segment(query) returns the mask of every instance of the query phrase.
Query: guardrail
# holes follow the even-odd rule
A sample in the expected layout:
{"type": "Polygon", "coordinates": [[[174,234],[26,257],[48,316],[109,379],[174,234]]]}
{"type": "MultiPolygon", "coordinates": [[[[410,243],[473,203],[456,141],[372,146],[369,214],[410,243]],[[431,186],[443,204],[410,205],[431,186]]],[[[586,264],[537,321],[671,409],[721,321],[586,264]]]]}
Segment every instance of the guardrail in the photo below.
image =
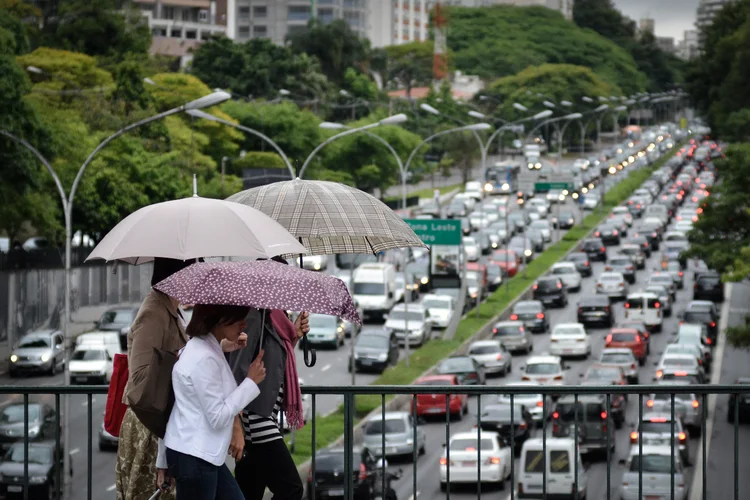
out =
{"type": "MultiPolygon", "coordinates": [[[[516,396],[531,395],[542,395],[542,416],[553,416],[553,409],[547,398],[566,395],[574,395],[573,442],[579,442],[579,397],[587,395],[605,395],[606,414],[611,415],[613,397],[633,395],[638,397],[638,414],[640,423],[644,413],[644,395],[658,394],[670,396],[671,435],[675,436],[675,400],[677,395],[691,394],[700,397],[702,449],[702,499],[707,499],[706,480],[707,465],[706,428],[709,395],[726,394],[733,396],[734,448],[734,500],[739,500],[739,429],[741,396],[750,396],[750,385],[641,385],[637,386],[415,386],[361,386],[347,387],[303,386],[301,392],[311,395],[312,414],[310,444],[313,451],[310,472],[310,497],[315,499],[316,477],[316,401],[318,396],[335,395],[344,397],[343,450],[355,450],[355,395],[380,395],[384,404],[386,395],[412,396],[405,410],[416,409],[418,395],[459,395],[476,396],[479,409],[483,397],[504,395],[509,397],[510,421],[514,421],[514,411],[522,411],[515,401],[516,396]]],[[[62,454],[60,421],[60,396],[84,394],[88,398],[87,420],[87,498],[92,499],[92,467],[93,429],[92,396],[107,393],[107,386],[1,386],[0,395],[19,394],[23,396],[24,416],[23,456],[27,458],[30,444],[29,429],[29,395],[55,395],[55,460],[60,461],[62,454]]],[[[355,500],[353,479],[354,467],[353,453],[344,453],[343,487],[345,500],[355,500]]],[[[547,498],[547,438],[548,418],[542,418],[542,490],[532,498],[547,498]]],[[[607,499],[611,498],[613,490],[610,483],[611,461],[611,433],[606,431],[607,466],[607,499]]],[[[15,483],[23,487],[23,499],[29,499],[29,461],[25,458],[23,478],[14,478],[15,483]]],[[[449,443],[451,423],[450,397],[445,397],[445,440],[449,443]]],[[[417,497],[417,461],[418,447],[413,445],[413,498],[417,497]]],[[[477,498],[481,498],[481,446],[477,446],[477,498]]],[[[62,467],[58,466],[55,472],[55,487],[54,498],[61,498],[62,467]]],[[[575,458],[572,497],[578,499],[579,463],[575,458]]],[[[639,461],[638,498],[643,498],[643,462],[639,461]]],[[[481,442],[482,424],[482,412],[476,411],[477,443],[481,442]]],[[[671,471],[675,472],[675,438],[670,440],[671,452],[671,471]]],[[[677,498],[675,488],[675,475],[671,474],[669,499],[677,498]]],[[[413,419],[412,444],[417,442],[419,419],[413,419]]],[[[515,461],[511,459],[510,484],[516,484],[515,461]]],[[[509,498],[531,498],[511,488],[509,498]]],[[[450,499],[450,466],[446,466],[447,495],[450,499]]],[[[515,432],[510,432],[509,444],[511,452],[515,449],[515,432]]],[[[642,453],[643,441],[639,427],[638,436],[639,455],[642,453]]],[[[386,480],[381,485],[382,498],[386,500],[386,480]]],[[[382,431],[381,449],[386,449],[386,435],[382,431]]],[[[450,447],[446,447],[446,463],[450,464],[450,447]]],[[[383,403],[381,418],[385,419],[386,411],[383,403]]]]}

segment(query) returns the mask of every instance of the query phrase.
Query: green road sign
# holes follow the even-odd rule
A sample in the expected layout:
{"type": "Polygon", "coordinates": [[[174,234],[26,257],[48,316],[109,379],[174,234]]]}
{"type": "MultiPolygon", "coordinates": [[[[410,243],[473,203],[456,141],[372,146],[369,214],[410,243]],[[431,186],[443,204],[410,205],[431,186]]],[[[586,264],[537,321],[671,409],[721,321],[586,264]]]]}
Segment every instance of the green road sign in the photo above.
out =
{"type": "Polygon", "coordinates": [[[422,241],[427,245],[461,245],[461,224],[460,220],[435,219],[405,219],[405,221],[422,241]]]}
{"type": "Polygon", "coordinates": [[[552,189],[558,189],[565,190],[563,189],[572,190],[574,184],[565,182],[536,182],[535,185],[535,191],[548,191],[552,189]]]}

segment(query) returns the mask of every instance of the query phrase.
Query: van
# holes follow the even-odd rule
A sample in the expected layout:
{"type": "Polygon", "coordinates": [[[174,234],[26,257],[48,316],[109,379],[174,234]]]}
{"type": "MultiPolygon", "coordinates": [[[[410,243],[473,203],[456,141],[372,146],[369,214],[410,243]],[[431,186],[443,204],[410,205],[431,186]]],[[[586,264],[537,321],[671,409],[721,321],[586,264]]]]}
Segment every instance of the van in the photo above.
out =
{"type": "Polygon", "coordinates": [[[354,298],[360,305],[364,314],[368,316],[382,316],[392,309],[395,304],[396,276],[395,266],[389,263],[371,263],[361,265],[354,271],[352,289],[354,298]]]}
{"type": "Polygon", "coordinates": [[[108,352],[113,359],[116,354],[125,352],[120,347],[121,345],[118,332],[100,331],[80,334],[76,339],[76,349],[88,346],[103,346],[108,352]]]}
{"type": "Polygon", "coordinates": [[[543,497],[545,492],[548,498],[564,499],[585,498],[587,489],[587,474],[582,462],[581,457],[573,438],[546,438],[546,457],[545,446],[541,438],[533,438],[525,441],[522,449],[520,462],[522,469],[518,482],[516,499],[538,499],[543,497]],[[576,496],[575,488],[576,484],[575,470],[577,462],[577,481],[578,491],[576,496]],[[546,485],[543,479],[546,467],[546,485]]]}
{"type": "Polygon", "coordinates": [[[657,295],[653,293],[645,292],[641,292],[628,295],[625,302],[625,317],[627,321],[638,322],[642,322],[650,329],[654,331],[662,331],[663,317],[662,308],[657,295]]]}
{"type": "Polygon", "coordinates": [[[578,440],[581,453],[600,451],[606,455],[608,435],[610,448],[614,451],[616,437],[614,432],[616,428],[621,428],[624,421],[624,412],[618,412],[618,419],[614,418],[614,408],[610,408],[608,413],[605,396],[601,394],[585,394],[579,396],[576,409],[575,395],[564,395],[559,398],[552,414],[553,431],[552,436],[558,438],[575,438],[575,424],[577,411],[578,429],[578,440]]]}

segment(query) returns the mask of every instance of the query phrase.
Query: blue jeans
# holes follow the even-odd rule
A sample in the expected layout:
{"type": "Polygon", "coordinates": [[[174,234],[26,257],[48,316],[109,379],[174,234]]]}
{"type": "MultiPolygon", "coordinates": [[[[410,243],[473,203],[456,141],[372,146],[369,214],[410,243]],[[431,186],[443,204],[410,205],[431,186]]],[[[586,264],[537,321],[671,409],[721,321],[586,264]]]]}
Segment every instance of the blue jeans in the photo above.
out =
{"type": "Polygon", "coordinates": [[[245,500],[243,495],[235,479],[225,464],[216,466],[202,459],[167,448],[167,460],[170,474],[176,481],[176,500],[245,500]]]}

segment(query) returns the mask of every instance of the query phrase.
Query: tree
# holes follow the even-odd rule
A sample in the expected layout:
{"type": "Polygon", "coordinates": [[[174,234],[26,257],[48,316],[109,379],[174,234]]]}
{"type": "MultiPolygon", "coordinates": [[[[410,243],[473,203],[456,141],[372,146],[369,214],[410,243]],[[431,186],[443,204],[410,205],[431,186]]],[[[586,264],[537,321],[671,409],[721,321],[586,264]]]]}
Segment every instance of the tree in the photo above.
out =
{"type": "Polygon", "coordinates": [[[405,89],[407,98],[411,97],[411,89],[415,86],[428,84],[432,79],[432,69],[434,50],[434,43],[429,42],[414,42],[398,45],[389,46],[385,48],[387,55],[387,80],[394,82],[405,89]]]}
{"type": "Polygon", "coordinates": [[[28,25],[20,20],[29,17],[33,17],[39,12],[24,2],[17,0],[0,0],[0,53],[9,54],[21,54],[28,52],[30,45],[28,33],[29,29],[28,25]]]}
{"type": "Polygon", "coordinates": [[[328,23],[324,23],[313,19],[308,24],[307,30],[288,35],[287,42],[292,51],[298,54],[305,53],[318,59],[323,73],[332,83],[339,87],[343,85],[346,70],[351,67],[356,67],[362,70],[367,69],[367,60],[369,53],[369,41],[361,37],[349,27],[348,23],[341,18],[328,23]]]}
{"type": "Polygon", "coordinates": [[[150,97],[145,88],[144,83],[144,75],[142,65],[135,59],[130,58],[117,65],[115,72],[115,88],[111,98],[116,102],[122,103],[125,114],[129,115],[136,109],[146,109],[150,104],[150,97]]]}
{"type": "Polygon", "coordinates": [[[58,90],[71,90],[84,89],[89,90],[104,87],[111,87],[113,83],[112,75],[107,71],[99,67],[95,58],[84,53],[74,52],[45,47],[41,47],[28,54],[17,57],[18,64],[25,68],[31,66],[39,68],[46,74],[34,75],[34,82],[42,88],[58,90]],[[49,75],[54,75],[51,79],[49,75]]]}

